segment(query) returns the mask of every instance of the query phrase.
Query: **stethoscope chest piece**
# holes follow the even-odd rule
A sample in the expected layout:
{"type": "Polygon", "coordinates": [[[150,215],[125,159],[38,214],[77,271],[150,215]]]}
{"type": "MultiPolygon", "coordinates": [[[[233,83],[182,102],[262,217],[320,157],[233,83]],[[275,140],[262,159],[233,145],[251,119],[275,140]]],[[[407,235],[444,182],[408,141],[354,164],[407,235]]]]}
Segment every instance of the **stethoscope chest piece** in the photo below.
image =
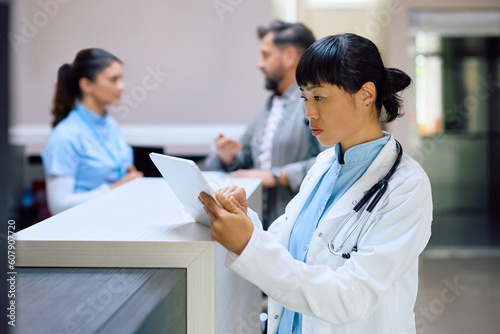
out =
{"type": "Polygon", "coordinates": [[[352,251],[353,252],[357,252],[357,246],[354,246],[351,251],[351,253],[347,253],[342,253],[342,258],[347,259],[349,259],[351,256],[352,251]]]}

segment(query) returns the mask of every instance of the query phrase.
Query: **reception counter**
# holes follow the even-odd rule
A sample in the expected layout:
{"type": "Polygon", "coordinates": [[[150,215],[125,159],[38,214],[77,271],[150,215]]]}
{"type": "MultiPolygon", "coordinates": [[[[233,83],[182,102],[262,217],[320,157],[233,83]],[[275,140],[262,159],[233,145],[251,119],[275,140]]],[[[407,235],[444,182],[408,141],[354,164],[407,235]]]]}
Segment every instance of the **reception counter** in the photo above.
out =
{"type": "MultiPolygon", "coordinates": [[[[168,333],[260,333],[261,292],[257,288],[224,267],[226,249],[211,240],[209,228],[193,221],[162,178],[144,178],[132,181],[98,197],[50,218],[16,234],[18,278],[18,324],[15,331],[21,333],[41,332],[64,333],[110,332],[131,333],[143,332],[168,333]],[[91,307],[94,299],[98,307],[91,307]]],[[[262,190],[260,180],[216,178],[213,173],[206,173],[214,187],[234,183],[246,188],[249,205],[260,215],[262,206],[262,190]]]]}

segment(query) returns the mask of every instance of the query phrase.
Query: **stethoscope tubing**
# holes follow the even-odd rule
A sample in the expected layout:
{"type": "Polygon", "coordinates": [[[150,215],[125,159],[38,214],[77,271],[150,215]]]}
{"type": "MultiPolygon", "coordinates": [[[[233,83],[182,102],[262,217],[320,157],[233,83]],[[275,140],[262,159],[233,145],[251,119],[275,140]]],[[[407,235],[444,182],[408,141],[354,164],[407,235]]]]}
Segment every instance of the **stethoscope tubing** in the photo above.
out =
{"type": "Polygon", "coordinates": [[[329,249],[332,254],[341,256],[345,258],[349,258],[349,253],[344,253],[340,252],[340,251],[352,237],[356,231],[362,224],[365,220],[370,212],[367,210],[365,210],[362,217],[344,241],[339,248],[339,251],[336,251],[335,252],[335,247],[333,244],[333,242],[339,233],[342,228],[356,212],[352,211],[349,216],[345,219],[341,226],[342,227],[339,227],[334,235],[330,240],[331,241],[327,244],[329,249]]]}
{"type": "MultiPolygon", "coordinates": [[[[350,258],[350,253],[344,253],[340,251],[352,237],[366,219],[369,213],[371,213],[382,197],[387,190],[389,181],[397,169],[401,160],[403,152],[402,148],[399,142],[396,140],[396,145],[398,152],[397,158],[389,171],[384,178],[370,188],[370,189],[354,207],[352,212],[347,216],[330,240],[328,244],[328,248],[331,253],[335,255],[341,256],[346,259],[350,258]],[[370,201],[359,221],[337,250],[335,250],[334,241],[342,229],[347,223],[368,201],[370,201]]],[[[353,250],[357,250],[357,244],[353,249],[353,250]]]]}

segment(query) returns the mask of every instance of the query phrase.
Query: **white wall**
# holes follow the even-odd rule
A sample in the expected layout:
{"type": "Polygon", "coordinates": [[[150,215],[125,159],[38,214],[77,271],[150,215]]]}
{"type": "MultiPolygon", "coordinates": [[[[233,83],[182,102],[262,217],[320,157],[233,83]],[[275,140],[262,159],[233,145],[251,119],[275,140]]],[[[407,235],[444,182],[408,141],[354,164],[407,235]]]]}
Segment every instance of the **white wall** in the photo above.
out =
{"type": "Polygon", "coordinates": [[[330,35],[344,33],[355,33],[370,39],[383,51],[385,50],[387,25],[383,20],[378,20],[377,12],[387,6],[388,0],[368,0],[364,3],[360,3],[319,4],[312,4],[310,0],[298,0],[298,20],[309,26],[313,31],[318,39],[330,35]]]}
{"type": "MultiPolygon", "coordinates": [[[[39,19],[44,12],[40,4],[62,2],[54,16],[15,51],[11,47],[12,61],[12,118],[11,138],[18,143],[43,143],[51,118],[49,113],[57,69],[62,63],[71,61],[79,49],[94,46],[106,48],[121,58],[125,64],[126,96],[135,92],[135,96],[113,113],[127,132],[129,125],[136,136],[133,140],[140,141],[141,135],[136,126],[155,124],[154,133],[171,133],[178,138],[178,134],[171,131],[181,125],[194,125],[197,132],[200,126],[210,126],[202,129],[208,139],[216,129],[232,129],[235,136],[253,119],[267,95],[263,88],[263,76],[255,67],[260,47],[255,32],[257,25],[266,23],[272,19],[272,2],[275,9],[284,3],[293,5],[282,13],[297,13],[297,19],[310,27],[318,38],[335,33],[354,32],[372,39],[379,47],[387,65],[405,70],[412,76],[414,71],[408,51],[409,44],[408,23],[410,10],[474,10],[500,7],[498,0],[368,0],[367,6],[355,8],[311,8],[306,0],[246,0],[146,0],[138,2],[111,0],[12,0],[11,31],[21,36],[28,22],[34,23],[34,16],[39,19]],[[148,70],[157,68],[169,74],[154,90],[143,89],[143,81],[148,75],[148,70]],[[219,16],[213,4],[218,4],[224,12],[219,16]],[[141,91],[148,93],[142,101],[141,91]]],[[[405,93],[405,116],[390,125],[390,129],[408,151],[418,150],[420,145],[416,129],[414,87],[405,93]]]]}
{"type": "Polygon", "coordinates": [[[51,121],[50,110],[57,70],[64,62],[71,62],[79,49],[91,47],[101,47],[115,54],[124,62],[124,78],[127,86],[121,103],[118,108],[111,109],[111,113],[123,125],[232,124],[246,124],[253,119],[264,102],[266,95],[263,77],[256,65],[259,54],[259,43],[256,33],[256,26],[269,22],[272,18],[271,3],[267,0],[244,1],[240,0],[154,0],[132,1],[106,0],[17,0],[12,2],[11,25],[11,38],[15,38],[11,46],[12,65],[11,80],[12,95],[11,104],[12,125],[18,129],[30,129],[29,125],[48,125],[51,121]],[[152,78],[150,72],[160,72],[156,81],[152,78]]]}

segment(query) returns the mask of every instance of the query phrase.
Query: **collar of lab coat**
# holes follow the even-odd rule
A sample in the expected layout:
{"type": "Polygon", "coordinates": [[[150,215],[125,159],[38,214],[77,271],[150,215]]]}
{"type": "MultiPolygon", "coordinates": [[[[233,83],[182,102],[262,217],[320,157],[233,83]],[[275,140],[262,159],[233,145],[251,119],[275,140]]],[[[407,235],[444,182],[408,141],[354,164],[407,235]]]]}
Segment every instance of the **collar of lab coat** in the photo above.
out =
{"type": "MultiPolygon", "coordinates": [[[[397,155],[397,150],[394,137],[390,133],[384,132],[385,135],[390,135],[390,139],[377,156],[361,178],[356,181],[323,218],[318,225],[318,227],[334,219],[347,216],[352,210],[354,206],[370,188],[386,175],[392,166],[397,155]]],[[[331,165],[336,157],[334,147],[320,153],[317,157],[316,163],[311,168],[307,174],[302,184],[300,192],[289,204],[286,210],[283,225],[279,227],[282,231],[279,242],[287,248],[291,231],[300,212],[315,186],[322,176],[331,165]]]]}

